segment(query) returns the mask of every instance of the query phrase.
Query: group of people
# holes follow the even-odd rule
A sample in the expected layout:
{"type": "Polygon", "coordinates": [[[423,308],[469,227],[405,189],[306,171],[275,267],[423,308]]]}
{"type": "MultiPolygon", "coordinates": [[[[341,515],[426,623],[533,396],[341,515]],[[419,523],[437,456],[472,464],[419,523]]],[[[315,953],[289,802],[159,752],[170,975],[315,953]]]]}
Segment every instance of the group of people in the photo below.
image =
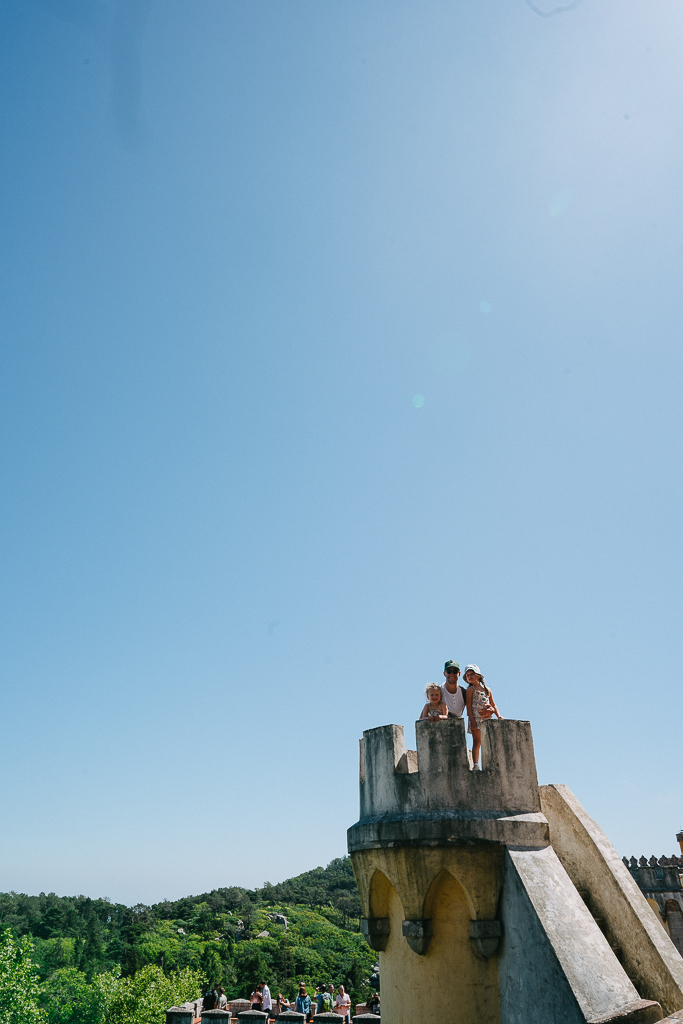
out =
{"type": "MultiPolygon", "coordinates": [[[[251,1009],[268,1013],[269,1018],[293,1009],[297,1012],[305,1015],[306,1021],[311,1021],[315,1013],[334,1012],[342,1016],[346,1024],[350,1022],[351,1001],[343,985],[339,986],[336,997],[334,985],[323,986],[315,990],[313,997],[309,995],[305,984],[301,982],[294,1006],[280,992],[274,1005],[269,987],[266,982],[261,981],[250,995],[251,1009]]],[[[224,1008],[226,1004],[215,1003],[216,1008],[224,1008]]],[[[379,996],[376,1003],[379,1007],[379,996]]]]}
{"type": "Polygon", "coordinates": [[[227,1009],[227,1005],[228,1001],[223,988],[219,986],[212,987],[204,994],[202,1002],[202,1011],[212,1009],[227,1009]]]}
{"type": "Polygon", "coordinates": [[[336,998],[334,994],[335,990],[333,984],[316,988],[313,997],[308,995],[305,983],[300,983],[295,1008],[297,1012],[304,1013],[307,1021],[311,1020],[316,1013],[334,1012],[342,1016],[346,1024],[350,1024],[350,1017],[351,1003],[350,996],[346,993],[343,985],[339,985],[336,998]]]}
{"type": "Polygon", "coordinates": [[[481,723],[496,715],[500,720],[503,716],[499,713],[491,692],[478,666],[474,664],[468,664],[463,674],[464,688],[460,681],[460,667],[457,661],[448,660],[444,667],[445,684],[429,683],[425,689],[428,702],[423,709],[419,719],[434,722],[451,718],[462,718],[466,708],[468,719],[468,731],[472,736],[473,743],[472,750],[473,770],[480,770],[479,757],[481,742],[481,723]]]}

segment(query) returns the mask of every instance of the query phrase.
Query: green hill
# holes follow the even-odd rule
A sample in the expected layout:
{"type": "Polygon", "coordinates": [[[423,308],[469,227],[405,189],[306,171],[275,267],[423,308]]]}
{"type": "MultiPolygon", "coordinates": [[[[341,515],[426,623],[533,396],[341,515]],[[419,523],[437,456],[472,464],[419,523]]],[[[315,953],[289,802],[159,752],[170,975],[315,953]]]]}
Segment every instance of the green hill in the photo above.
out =
{"type": "MultiPolygon", "coordinates": [[[[102,987],[104,977],[130,979],[129,986],[134,986],[135,975],[142,970],[145,978],[154,964],[157,976],[175,977],[184,970],[185,985],[221,984],[229,998],[248,996],[259,980],[266,978],[274,995],[279,991],[292,999],[301,980],[312,988],[324,984],[345,985],[354,1002],[365,999],[371,991],[368,982],[376,957],[359,932],[360,903],[349,858],[340,859],[273,886],[270,882],[255,890],[231,887],[150,906],[128,907],[101,899],[47,895],[0,894],[0,931],[9,927],[16,938],[29,935],[35,946],[34,957],[43,987],[43,1003],[48,1007],[50,1024],[66,1024],[89,1020],[88,1016],[57,1013],[52,1004],[64,1003],[64,980],[84,993],[88,986],[102,987]]],[[[74,1011],[83,994],[74,1000],[74,1011]]]]}

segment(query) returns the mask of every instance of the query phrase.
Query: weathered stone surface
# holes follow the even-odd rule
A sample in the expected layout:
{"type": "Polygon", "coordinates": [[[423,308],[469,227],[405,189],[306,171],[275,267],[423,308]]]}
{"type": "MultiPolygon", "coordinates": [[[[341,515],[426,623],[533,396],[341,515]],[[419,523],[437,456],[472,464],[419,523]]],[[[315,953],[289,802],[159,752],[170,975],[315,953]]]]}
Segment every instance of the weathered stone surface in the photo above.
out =
{"type": "Polygon", "coordinates": [[[305,1014],[295,1011],[284,1011],[278,1015],[276,1019],[279,1021],[287,1022],[291,1022],[291,1024],[301,1024],[305,1019],[305,1014]]]}
{"type": "Polygon", "coordinates": [[[541,811],[530,726],[528,722],[511,720],[485,722],[482,728],[482,772],[471,772],[469,765],[464,720],[450,719],[434,724],[425,721],[416,723],[417,761],[407,758],[402,726],[390,725],[366,731],[362,742],[361,765],[361,820],[384,814],[458,810],[465,811],[502,810],[511,815],[541,811]]]}
{"type": "Polygon", "coordinates": [[[556,1024],[582,1024],[612,1015],[640,998],[551,847],[541,850],[507,850],[501,915],[505,937],[498,965],[500,984],[501,1024],[546,1024],[549,1018],[556,1024]]]}
{"type": "Polygon", "coordinates": [[[166,1012],[166,1024],[193,1024],[194,1020],[194,1011],[179,1007],[171,1007],[166,1012]]]}
{"type": "Polygon", "coordinates": [[[588,1024],[655,1024],[662,1019],[662,1010],[658,1002],[646,1000],[638,1000],[633,1003],[629,1004],[613,1014],[592,1020],[588,1024]]]}
{"type": "MultiPolygon", "coordinates": [[[[625,970],[638,989],[640,996],[660,1003],[665,1012],[671,1013],[683,1007],[683,961],[626,867],[603,832],[565,785],[541,786],[542,805],[549,821],[552,845],[574,885],[590,894],[591,905],[604,920],[611,937],[619,948],[625,970]]],[[[663,872],[676,869],[660,868],[663,872]]]]}
{"type": "Polygon", "coordinates": [[[471,922],[470,930],[470,934],[479,953],[483,956],[488,958],[494,954],[498,949],[500,937],[502,936],[502,928],[500,920],[475,920],[471,922]]]}
{"type": "Polygon", "coordinates": [[[390,919],[388,918],[361,918],[361,931],[369,945],[377,951],[382,951],[386,948],[386,944],[388,939],[390,926],[390,919]]]}
{"type": "Polygon", "coordinates": [[[348,830],[348,852],[391,846],[432,846],[477,844],[483,842],[525,846],[548,846],[549,830],[540,806],[534,756],[529,723],[511,720],[486,722],[482,728],[482,772],[470,771],[464,723],[460,718],[437,723],[417,722],[417,756],[408,758],[402,728],[394,724],[365,732],[361,747],[360,820],[348,830]]]}
{"type": "Polygon", "coordinates": [[[349,852],[393,846],[452,846],[469,845],[484,842],[508,845],[541,847],[549,844],[549,831],[547,822],[542,813],[526,813],[514,815],[495,811],[446,811],[442,812],[380,815],[361,820],[348,830],[347,841],[349,852]]]}
{"type": "Polygon", "coordinates": [[[365,916],[373,918],[388,916],[387,888],[393,887],[399,893],[403,910],[400,920],[420,920],[428,916],[425,910],[432,891],[438,884],[439,877],[446,872],[456,879],[465,894],[469,910],[467,928],[468,937],[471,919],[491,920],[495,918],[504,872],[504,847],[500,845],[480,844],[476,845],[431,847],[400,847],[378,848],[352,853],[351,858],[365,916]]]}
{"type": "Polygon", "coordinates": [[[479,846],[458,848],[423,848],[375,850],[352,855],[355,869],[357,860],[368,861],[363,866],[363,877],[367,869],[371,877],[364,891],[372,909],[372,916],[390,918],[390,931],[385,951],[379,953],[381,977],[382,1019],[396,1024],[498,1024],[498,979],[495,959],[485,959],[476,952],[470,929],[475,900],[484,918],[494,916],[502,877],[504,848],[479,846]],[[416,953],[403,932],[403,923],[407,921],[431,921],[432,934],[425,954],[416,953]]]}
{"type": "Polygon", "coordinates": [[[233,1017],[237,1017],[241,1013],[251,1009],[251,1004],[249,1000],[245,999],[235,999],[237,1000],[232,1000],[228,1003],[228,1007],[233,1017]]]}
{"type": "Polygon", "coordinates": [[[418,920],[404,920],[402,923],[402,933],[411,949],[420,956],[426,954],[430,939],[433,933],[431,919],[422,919],[418,920]]]}
{"type": "Polygon", "coordinates": [[[220,1009],[213,1009],[211,1010],[202,1010],[201,1017],[202,1022],[209,1021],[228,1021],[232,1018],[228,1011],[220,1009]]]}

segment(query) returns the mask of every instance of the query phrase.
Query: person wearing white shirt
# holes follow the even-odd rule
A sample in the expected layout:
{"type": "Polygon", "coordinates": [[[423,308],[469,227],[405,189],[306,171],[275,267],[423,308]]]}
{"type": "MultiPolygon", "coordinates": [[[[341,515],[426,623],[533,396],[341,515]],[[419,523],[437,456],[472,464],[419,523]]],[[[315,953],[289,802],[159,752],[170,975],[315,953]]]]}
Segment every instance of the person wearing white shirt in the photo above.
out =
{"type": "Polygon", "coordinates": [[[335,1004],[335,1013],[342,1015],[347,1024],[349,1024],[351,1000],[348,994],[346,994],[343,985],[339,985],[338,993],[335,1004]]]}
{"type": "Polygon", "coordinates": [[[445,663],[444,670],[445,683],[441,687],[442,697],[448,711],[448,718],[462,718],[466,705],[465,690],[457,683],[460,675],[460,666],[456,661],[450,660],[445,663]]]}
{"type": "Polygon", "coordinates": [[[272,1000],[270,990],[268,986],[265,982],[261,982],[259,986],[262,998],[262,1007],[263,1011],[268,1013],[269,1017],[272,1016],[272,1000]]]}

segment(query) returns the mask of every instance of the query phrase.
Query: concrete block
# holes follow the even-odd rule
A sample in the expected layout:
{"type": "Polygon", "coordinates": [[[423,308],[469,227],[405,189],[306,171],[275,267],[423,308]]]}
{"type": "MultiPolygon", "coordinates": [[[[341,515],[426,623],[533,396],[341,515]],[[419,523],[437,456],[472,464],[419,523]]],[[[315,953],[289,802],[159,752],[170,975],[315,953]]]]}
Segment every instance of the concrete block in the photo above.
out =
{"type": "MultiPolygon", "coordinates": [[[[640,1002],[639,995],[616,958],[606,939],[593,919],[552,848],[539,850],[507,850],[501,913],[505,937],[498,962],[501,1024],[570,1024],[581,1024],[614,1019],[640,1002]]],[[[649,1003],[636,1011],[657,1019],[662,1009],[649,1003]]]]}
{"type": "Polygon", "coordinates": [[[683,961],[643,894],[602,830],[588,814],[568,788],[563,785],[541,786],[542,805],[549,822],[552,846],[576,888],[588,893],[593,912],[604,920],[607,931],[619,949],[624,968],[638,991],[640,997],[659,1002],[667,1014],[683,1008],[683,961]]]}

